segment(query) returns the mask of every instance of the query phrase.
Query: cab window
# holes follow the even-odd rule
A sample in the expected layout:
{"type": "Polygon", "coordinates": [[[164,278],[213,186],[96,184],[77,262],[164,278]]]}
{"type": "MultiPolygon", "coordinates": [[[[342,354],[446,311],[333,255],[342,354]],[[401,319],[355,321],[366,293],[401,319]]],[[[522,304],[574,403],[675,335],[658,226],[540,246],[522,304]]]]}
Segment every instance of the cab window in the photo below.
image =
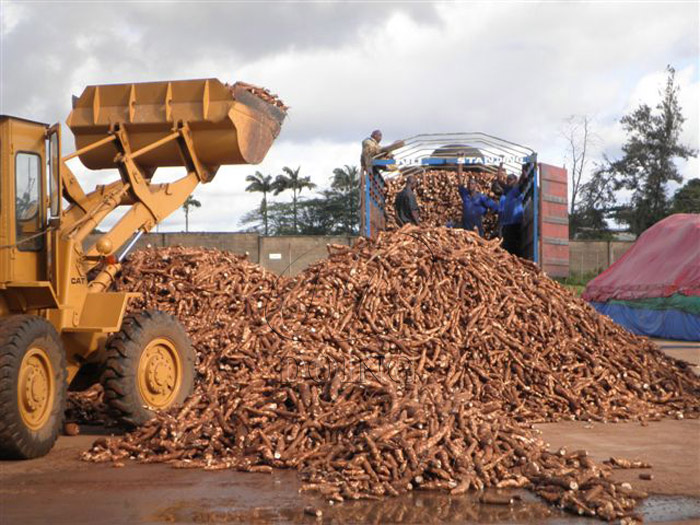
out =
{"type": "Polygon", "coordinates": [[[60,212],[59,202],[60,190],[59,170],[60,152],[58,133],[54,132],[50,137],[49,143],[50,159],[48,167],[49,169],[49,196],[50,200],[49,211],[51,217],[58,217],[60,212]]]}
{"type": "Polygon", "coordinates": [[[42,227],[40,208],[41,196],[41,159],[39,155],[31,153],[20,152],[16,154],[15,171],[15,203],[16,237],[17,248],[22,251],[33,251],[41,249],[43,245],[43,237],[39,236],[28,239],[41,231],[42,227]]]}

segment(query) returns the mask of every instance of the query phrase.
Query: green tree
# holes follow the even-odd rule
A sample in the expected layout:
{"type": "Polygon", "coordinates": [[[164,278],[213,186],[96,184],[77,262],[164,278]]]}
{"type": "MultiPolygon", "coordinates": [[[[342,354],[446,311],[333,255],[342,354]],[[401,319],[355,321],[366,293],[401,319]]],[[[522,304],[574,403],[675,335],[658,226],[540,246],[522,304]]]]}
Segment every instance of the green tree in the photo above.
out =
{"type": "Polygon", "coordinates": [[[338,233],[339,226],[336,212],[336,204],[334,200],[327,197],[327,192],[323,192],[323,196],[319,198],[309,199],[299,203],[299,233],[306,235],[328,235],[338,233]]]}
{"type": "Polygon", "coordinates": [[[294,228],[292,223],[293,207],[292,203],[286,202],[278,202],[270,204],[269,211],[270,230],[276,235],[290,235],[298,233],[294,228]]]}
{"type": "Polygon", "coordinates": [[[268,222],[268,211],[267,194],[271,192],[275,189],[271,174],[265,176],[258,171],[256,171],[254,175],[248,175],[245,180],[250,183],[246,188],[246,192],[259,192],[263,193],[263,196],[260,207],[260,214],[263,223],[265,236],[269,235],[268,222]]]}
{"type": "Polygon", "coordinates": [[[189,230],[189,214],[191,208],[197,208],[201,207],[201,202],[196,199],[191,195],[189,195],[183,204],[182,209],[184,210],[186,221],[186,232],[190,231],[189,230]]]}
{"type": "Polygon", "coordinates": [[[574,212],[570,214],[570,229],[574,232],[575,238],[586,239],[602,239],[611,237],[606,218],[615,202],[614,185],[614,175],[609,169],[599,166],[594,172],[590,179],[580,187],[580,199],[574,212]]]}
{"type": "Polygon", "coordinates": [[[325,197],[331,202],[330,211],[338,216],[341,228],[338,232],[353,234],[357,233],[359,197],[358,191],[359,185],[359,169],[355,166],[346,165],[342,168],[334,168],[330,191],[325,192],[325,197]]]}
{"type": "Polygon", "coordinates": [[[627,134],[627,142],[622,146],[623,156],[618,160],[609,162],[608,171],[614,175],[615,190],[624,189],[632,191],[629,203],[618,207],[615,211],[615,218],[620,222],[628,224],[632,232],[638,235],[668,214],[670,210],[669,200],[666,193],[669,181],[682,182],[682,177],[674,163],[674,158],[686,159],[697,154],[693,149],[681,143],[680,138],[684,119],[678,99],[679,89],[675,82],[675,70],[668,65],[668,75],[665,88],[660,92],[662,99],[654,110],[646,104],[641,105],[629,115],[624,116],[621,120],[622,125],[627,134]]]}
{"type": "Polygon", "coordinates": [[[700,214],[700,178],[695,178],[686,182],[686,184],[678,189],[675,193],[672,202],[672,213],[693,213],[700,214]]]}
{"type": "Polygon", "coordinates": [[[317,186],[310,181],[310,177],[300,177],[300,166],[295,170],[288,167],[283,167],[283,174],[278,175],[275,179],[274,183],[274,195],[277,195],[287,190],[292,190],[293,196],[292,204],[293,226],[294,233],[298,233],[298,197],[303,188],[312,189],[317,186]]]}
{"type": "MultiPolygon", "coordinates": [[[[291,203],[280,203],[270,202],[267,208],[268,224],[268,235],[282,235],[292,233],[290,218],[292,213],[291,208],[291,203]]],[[[244,214],[240,221],[241,225],[248,226],[247,231],[251,231],[260,232],[261,228],[263,227],[259,208],[256,208],[244,214]]]]}

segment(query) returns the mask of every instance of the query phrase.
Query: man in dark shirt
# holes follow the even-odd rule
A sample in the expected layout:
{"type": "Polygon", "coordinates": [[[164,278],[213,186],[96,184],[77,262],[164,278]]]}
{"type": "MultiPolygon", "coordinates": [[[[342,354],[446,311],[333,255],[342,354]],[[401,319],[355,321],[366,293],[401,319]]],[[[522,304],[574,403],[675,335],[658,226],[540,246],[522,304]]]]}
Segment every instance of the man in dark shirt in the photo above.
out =
{"type": "Polygon", "coordinates": [[[407,177],[405,186],[397,195],[395,200],[396,218],[399,226],[409,223],[416,224],[420,223],[418,206],[415,195],[413,191],[417,184],[415,177],[411,175],[407,177]]]}
{"type": "Polygon", "coordinates": [[[464,229],[472,231],[476,228],[480,236],[484,235],[482,220],[484,215],[488,209],[498,213],[499,208],[497,204],[483,194],[477,191],[477,186],[474,178],[470,178],[466,187],[462,184],[457,187],[463,204],[462,225],[464,229]]]}

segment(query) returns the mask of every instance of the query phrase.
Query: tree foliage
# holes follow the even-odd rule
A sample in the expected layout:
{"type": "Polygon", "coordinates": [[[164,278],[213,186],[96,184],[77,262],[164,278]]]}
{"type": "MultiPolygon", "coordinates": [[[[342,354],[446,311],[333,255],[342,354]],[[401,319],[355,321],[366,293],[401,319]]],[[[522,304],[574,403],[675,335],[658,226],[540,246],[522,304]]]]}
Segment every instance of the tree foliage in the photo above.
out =
{"type": "Polygon", "coordinates": [[[572,194],[570,216],[570,230],[573,238],[602,238],[611,236],[606,219],[612,219],[627,226],[632,233],[638,235],[649,227],[669,214],[681,210],[692,209],[692,197],[697,196],[694,184],[686,184],[683,192],[672,200],[668,196],[668,185],[672,182],[682,182],[683,178],[675,164],[676,159],[686,159],[698,153],[681,142],[682,127],[685,120],[678,99],[679,90],[675,80],[675,70],[668,66],[665,86],[660,91],[661,101],[653,108],[646,104],[642,104],[620,120],[626,135],[626,141],[622,148],[622,156],[616,160],[603,156],[603,163],[597,166],[589,180],[581,184],[581,169],[587,158],[586,137],[591,138],[586,120],[576,122],[566,121],[569,125],[564,134],[568,141],[567,156],[572,161],[572,194]]]}
{"type": "Polygon", "coordinates": [[[338,223],[334,229],[336,233],[357,234],[359,225],[359,204],[360,202],[358,190],[359,186],[359,169],[355,166],[346,165],[342,168],[336,168],[333,172],[333,177],[330,191],[325,192],[325,196],[332,204],[330,211],[335,214],[338,223]]]}
{"type": "Polygon", "coordinates": [[[574,212],[569,215],[570,230],[576,238],[588,239],[601,238],[609,238],[611,234],[607,224],[606,217],[615,200],[613,188],[613,174],[604,167],[598,166],[589,180],[580,187],[580,200],[574,212]]]}
{"type": "Polygon", "coordinates": [[[277,176],[274,182],[274,195],[278,195],[282,192],[289,190],[293,192],[292,209],[293,229],[295,233],[299,233],[298,222],[298,197],[302,190],[306,188],[310,190],[316,187],[316,184],[312,183],[309,176],[303,177],[300,176],[300,166],[295,170],[288,167],[283,167],[283,173],[277,176]]]}
{"type": "Polygon", "coordinates": [[[196,199],[193,195],[189,195],[183,204],[182,208],[185,214],[186,224],[186,232],[190,231],[189,230],[189,215],[191,208],[197,208],[201,207],[201,202],[196,199]]]}
{"type": "MultiPolygon", "coordinates": [[[[265,203],[266,214],[264,218],[261,210],[256,209],[249,212],[241,219],[241,223],[257,231],[267,223],[266,231],[273,235],[331,235],[356,234],[358,229],[359,203],[358,189],[359,185],[359,173],[356,166],[345,166],[334,170],[329,189],[318,191],[313,198],[304,198],[298,194],[305,188],[312,189],[317,186],[307,177],[299,177],[300,169],[284,168],[284,174],[277,177],[270,185],[274,196],[290,189],[294,192],[292,202],[283,202],[265,203]]],[[[257,176],[249,176],[250,187],[259,188],[257,176]]],[[[246,191],[263,191],[249,189],[246,191]]]]}
{"type": "Polygon", "coordinates": [[[700,214],[700,178],[695,178],[690,180],[683,186],[678,189],[675,193],[672,202],[672,213],[693,213],[700,214]]]}
{"type": "Polygon", "coordinates": [[[662,99],[653,110],[648,104],[643,104],[620,120],[627,135],[627,141],[622,148],[623,155],[620,159],[608,162],[607,171],[613,175],[613,185],[615,190],[623,189],[632,192],[628,203],[618,206],[614,210],[614,216],[617,221],[628,225],[631,231],[637,235],[670,213],[670,202],[667,196],[667,186],[670,181],[681,182],[683,179],[674,162],[675,159],[686,159],[697,154],[693,149],[681,143],[680,137],[684,119],[678,99],[678,87],[675,82],[675,70],[669,66],[666,85],[661,93],[662,99]]]}
{"type": "Polygon", "coordinates": [[[267,194],[275,190],[275,186],[271,175],[264,175],[257,170],[254,175],[248,175],[245,180],[250,183],[246,188],[246,192],[259,192],[263,194],[259,211],[261,221],[262,221],[265,236],[269,235],[268,207],[267,200],[267,194]]]}

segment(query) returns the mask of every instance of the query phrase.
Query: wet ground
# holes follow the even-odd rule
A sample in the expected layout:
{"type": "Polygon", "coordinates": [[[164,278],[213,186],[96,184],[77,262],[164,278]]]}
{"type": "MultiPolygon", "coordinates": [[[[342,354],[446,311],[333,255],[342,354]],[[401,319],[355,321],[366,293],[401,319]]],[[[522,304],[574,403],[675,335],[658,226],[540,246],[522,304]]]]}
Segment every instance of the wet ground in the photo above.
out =
{"type": "MultiPolygon", "coordinates": [[[[435,523],[537,523],[560,524],[596,523],[590,519],[576,518],[543,504],[527,491],[513,493],[521,499],[509,506],[480,504],[473,495],[456,496],[419,492],[379,501],[346,502],[332,506],[312,495],[298,492],[300,485],[294,471],[278,471],[270,475],[223,471],[179,470],[163,465],[139,465],[129,462],[122,468],[81,462],[77,456],[91,445],[100,429],[83,427],[81,436],[61,437],[49,456],[29,461],[0,463],[0,524],[91,523],[435,523]],[[310,512],[316,510],[323,512],[319,518],[310,512]]],[[[700,523],[700,420],[666,420],[642,426],[638,423],[596,424],[568,422],[536,426],[552,448],[586,449],[597,461],[616,456],[647,461],[654,466],[651,470],[616,470],[614,476],[652,494],[637,510],[647,522],[700,523]],[[651,472],[655,478],[649,482],[639,479],[640,472],[651,472]]],[[[691,361],[698,356],[696,348],[673,348],[676,357],[691,361]]]]}
{"type": "MultiPolygon", "coordinates": [[[[0,465],[0,523],[72,523],[312,523],[319,521],[326,523],[538,523],[562,524],[593,523],[586,519],[572,517],[541,503],[527,491],[514,492],[521,499],[510,506],[479,504],[475,497],[416,492],[402,497],[375,501],[348,502],[332,506],[312,495],[298,493],[300,485],[294,471],[278,471],[270,475],[221,471],[181,470],[162,465],[139,465],[129,462],[122,468],[78,461],[78,454],[90,446],[96,435],[61,437],[55,449],[46,457],[26,462],[5,462],[0,465]],[[323,512],[319,519],[305,511],[308,507],[323,512]]],[[[638,509],[647,522],[700,522],[700,420],[667,420],[643,427],[637,423],[602,424],[590,425],[578,422],[538,425],[545,440],[555,448],[565,445],[573,449],[586,448],[595,459],[602,460],[614,455],[641,459],[652,464],[653,481],[639,480],[640,469],[616,471],[616,477],[652,494],[638,509]]]]}

